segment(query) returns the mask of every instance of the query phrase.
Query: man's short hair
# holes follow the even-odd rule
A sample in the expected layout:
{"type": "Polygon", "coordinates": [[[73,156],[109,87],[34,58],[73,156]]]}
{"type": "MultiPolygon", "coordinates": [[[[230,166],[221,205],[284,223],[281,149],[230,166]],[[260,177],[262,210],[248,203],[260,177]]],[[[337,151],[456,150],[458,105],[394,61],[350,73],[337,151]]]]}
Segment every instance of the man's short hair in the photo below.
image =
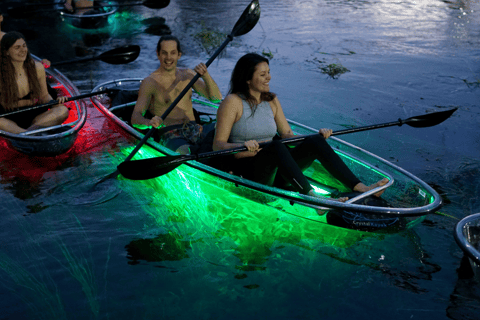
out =
{"type": "Polygon", "coordinates": [[[181,49],[180,41],[179,41],[177,37],[170,35],[163,35],[159,40],[157,44],[157,50],[156,48],[157,53],[159,53],[161,49],[161,42],[166,41],[172,40],[176,42],[177,46],[177,50],[179,53],[183,53],[181,49]]]}

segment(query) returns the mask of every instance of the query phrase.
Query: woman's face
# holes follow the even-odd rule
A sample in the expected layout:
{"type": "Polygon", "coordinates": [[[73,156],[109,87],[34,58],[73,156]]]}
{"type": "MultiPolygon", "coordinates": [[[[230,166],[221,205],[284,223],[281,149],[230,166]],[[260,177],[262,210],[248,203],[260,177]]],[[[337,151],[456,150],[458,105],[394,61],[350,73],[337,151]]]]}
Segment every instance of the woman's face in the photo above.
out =
{"type": "Polygon", "coordinates": [[[269,66],[267,62],[262,62],[257,64],[255,68],[254,75],[253,73],[252,79],[247,81],[250,91],[263,93],[264,92],[269,92],[270,90],[269,86],[269,82],[271,78],[269,66]]]}
{"type": "Polygon", "coordinates": [[[22,39],[18,39],[7,51],[7,55],[10,57],[12,61],[23,62],[25,61],[27,56],[28,50],[26,42],[22,39]]]}

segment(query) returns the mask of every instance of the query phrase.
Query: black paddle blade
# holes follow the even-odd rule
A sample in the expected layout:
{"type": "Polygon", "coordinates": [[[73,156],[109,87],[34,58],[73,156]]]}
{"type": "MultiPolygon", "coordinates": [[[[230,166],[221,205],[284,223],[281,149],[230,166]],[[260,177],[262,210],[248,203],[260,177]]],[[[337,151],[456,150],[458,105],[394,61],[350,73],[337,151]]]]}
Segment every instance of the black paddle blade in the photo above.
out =
{"type": "Polygon", "coordinates": [[[100,55],[98,58],[104,62],[115,65],[121,64],[125,64],[136,60],[140,53],[140,47],[137,45],[130,45],[113,49],[100,55]]]}
{"type": "Polygon", "coordinates": [[[261,9],[258,0],[253,0],[244,11],[234,27],[231,34],[234,37],[243,35],[247,33],[253,29],[260,18],[261,9]]]}
{"type": "Polygon", "coordinates": [[[169,5],[170,1],[171,0],[147,0],[142,2],[142,4],[148,8],[155,9],[160,9],[165,8],[169,5]]]}
{"type": "Polygon", "coordinates": [[[449,118],[458,108],[454,108],[449,110],[432,113],[413,117],[407,119],[402,122],[405,123],[412,127],[418,128],[434,126],[443,122],[449,118]]]}
{"type": "Polygon", "coordinates": [[[188,160],[196,160],[196,155],[188,155],[170,156],[158,157],[139,160],[125,161],[117,166],[118,171],[126,178],[132,180],[145,180],[154,178],[165,174],[173,170],[188,160]]]}

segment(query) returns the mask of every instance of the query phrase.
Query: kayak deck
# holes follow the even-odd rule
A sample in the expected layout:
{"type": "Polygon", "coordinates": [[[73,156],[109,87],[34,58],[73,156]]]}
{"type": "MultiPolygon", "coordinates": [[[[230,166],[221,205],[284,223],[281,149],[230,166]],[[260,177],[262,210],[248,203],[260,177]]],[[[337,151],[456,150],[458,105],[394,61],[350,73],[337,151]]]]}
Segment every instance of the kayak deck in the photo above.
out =
{"type": "MultiPolygon", "coordinates": [[[[221,171],[196,161],[191,161],[176,169],[183,175],[189,175],[192,180],[201,176],[202,183],[214,185],[221,189],[265,204],[295,216],[357,229],[374,230],[392,227],[397,228],[405,228],[419,222],[421,217],[438,209],[442,203],[441,197],[428,185],[413,175],[381,158],[335,137],[331,137],[327,141],[353,172],[366,184],[371,184],[385,177],[390,179],[389,185],[380,199],[363,195],[357,200],[350,198],[349,202],[343,203],[331,199],[350,190],[334,178],[325,170],[320,162],[316,161],[304,173],[319,194],[325,196],[320,198],[299,194],[293,191],[267,186],[221,171]],[[327,208],[328,212],[325,216],[319,216],[315,211],[319,208],[327,208]]],[[[136,139],[141,139],[143,135],[130,126],[128,121],[135,102],[127,103],[122,101],[120,106],[111,106],[111,99],[103,95],[91,98],[97,108],[130,136],[136,139]]],[[[164,155],[176,155],[176,153],[149,139],[146,144],[151,148],[142,147],[133,160],[164,155]]],[[[110,88],[121,88],[135,93],[142,79],[122,79],[108,82],[97,86],[94,91],[110,88]]],[[[193,99],[194,108],[199,111],[207,122],[215,118],[217,105],[200,97],[193,99]]],[[[317,130],[289,120],[291,126],[296,135],[315,134],[317,130]]],[[[154,180],[163,179],[162,181],[175,174],[170,173],[154,180]]],[[[125,149],[126,156],[132,150],[125,149]]]]}

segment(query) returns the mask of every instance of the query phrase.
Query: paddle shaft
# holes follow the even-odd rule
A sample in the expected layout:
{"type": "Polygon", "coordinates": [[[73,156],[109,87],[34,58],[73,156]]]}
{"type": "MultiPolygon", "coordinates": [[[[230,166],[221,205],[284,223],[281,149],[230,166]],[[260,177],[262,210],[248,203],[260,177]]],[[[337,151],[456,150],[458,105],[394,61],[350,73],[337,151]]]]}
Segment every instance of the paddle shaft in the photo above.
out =
{"type": "MultiPolygon", "coordinates": [[[[332,136],[340,135],[376,129],[398,125],[400,127],[403,123],[408,124],[408,119],[406,120],[399,119],[398,121],[380,124],[359,127],[341,130],[336,131],[332,132],[332,136]]],[[[195,158],[184,160],[186,161],[191,160],[195,160],[230,154],[244,151],[248,151],[248,148],[244,146],[240,147],[222,150],[210,152],[203,153],[196,155],[190,155],[195,158]]],[[[316,134],[301,135],[289,138],[282,139],[278,141],[284,144],[289,144],[299,142],[304,140],[310,137],[318,135],[318,133],[314,133],[316,134]]],[[[272,142],[263,142],[258,145],[264,147],[272,142]]]]}
{"type": "Polygon", "coordinates": [[[67,60],[59,62],[53,63],[50,65],[55,67],[67,64],[84,62],[89,61],[101,59],[105,56],[93,56],[95,57],[90,57],[77,59],[67,60]]]}
{"type": "MultiPolygon", "coordinates": [[[[403,120],[399,118],[397,121],[359,127],[334,131],[331,135],[339,135],[377,129],[406,124],[412,127],[428,127],[436,125],[448,119],[458,108],[454,108],[452,109],[413,117],[403,120]]],[[[220,155],[249,150],[243,146],[236,148],[223,150],[202,154],[196,155],[196,159],[198,159],[220,155]]],[[[278,140],[283,143],[293,143],[301,141],[312,135],[305,135],[278,140]]],[[[271,142],[260,143],[260,146],[264,146],[271,142]]]]}
{"type": "MultiPolygon", "coordinates": [[[[27,111],[54,106],[59,104],[58,100],[53,100],[49,102],[41,105],[40,105],[22,109],[23,110],[18,110],[3,114],[0,115],[0,118],[3,117],[12,115],[27,111]]],[[[100,91],[93,93],[88,93],[80,95],[67,98],[65,101],[66,102],[82,99],[87,98],[92,96],[107,93],[109,93],[113,90],[110,89],[106,90],[100,91]]]]}

